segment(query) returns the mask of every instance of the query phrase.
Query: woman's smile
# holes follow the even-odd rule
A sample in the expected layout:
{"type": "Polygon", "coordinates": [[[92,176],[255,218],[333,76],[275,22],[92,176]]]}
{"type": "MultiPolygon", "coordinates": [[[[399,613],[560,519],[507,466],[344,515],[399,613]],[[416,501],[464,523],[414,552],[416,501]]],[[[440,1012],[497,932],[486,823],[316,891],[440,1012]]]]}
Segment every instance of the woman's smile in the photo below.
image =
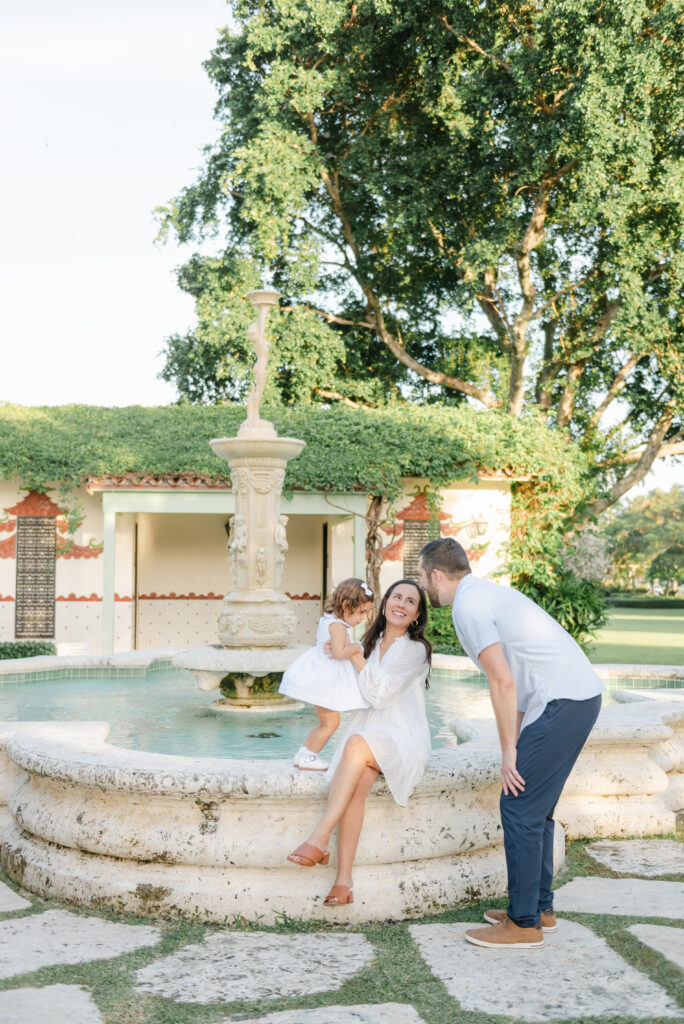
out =
{"type": "Polygon", "coordinates": [[[408,625],[418,617],[419,593],[415,586],[402,584],[395,588],[390,595],[385,608],[385,616],[388,621],[397,625],[408,625]]]}

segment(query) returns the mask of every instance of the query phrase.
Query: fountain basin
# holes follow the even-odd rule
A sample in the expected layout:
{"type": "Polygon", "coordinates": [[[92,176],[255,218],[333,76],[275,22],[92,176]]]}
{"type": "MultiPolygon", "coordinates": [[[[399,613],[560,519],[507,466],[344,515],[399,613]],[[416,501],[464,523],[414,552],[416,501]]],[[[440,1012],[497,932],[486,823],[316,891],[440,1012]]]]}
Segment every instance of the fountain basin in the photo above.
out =
{"type": "Polygon", "coordinates": [[[299,455],[305,446],[305,442],[294,438],[280,437],[276,435],[272,424],[267,421],[259,421],[262,427],[244,430],[238,436],[212,439],[208,442],[216,455],[225,460],[245,460],[235,463],[239,467],[244,465],[262,468],[262,460],[269,460],[265,463],[270,469],[272,464],[284,469],[288,461],[299,455]]]}
{"type": "Polygon", "coordinates": [[[248,708],[255,710],[259,708],[282,709],[302,707],[298,703],[278,695],[278,686],[283,673],[308,647],[301,644],[282,648],[222,648],[209,646],[187,649],[175,655],[171,660],[172,666],[191,672],[201,690],[221,689],[221,684],[228,681],[230,685],[229,689],[225,688],[224,699],[219,706],[221,710],[248,708]],[[267,685],[254,687],[255,681],[268,680],[267,685]]]}
{"type": "MultiPolygon", "coordinates": [[[[222,921],[238,916],[271,924],[282,914],[314,920],[328,915],[321,902],[334,879],[334,865],[311,872],[286,862],[286,855],[303,839],[324,807],[328,781],[319,774],[297,772],[286,759],[178,756],[125,749],[107,742],[107,722],[4,722],[0,727],[0,818],[5,826],[0,845],[1,864],[13,879],[36,893],[121,912],[222,921]]],[[[467,719],[453,723],[462,744],[433,751],[429,767],[406,808],[398,807],[381,778],[371,791],[355,869],[355,904],[335,911],[335,919],[356,922],[409,918],[436,912],[468,899],[504,894],[506,882],[499,813],[499,755],[493,721],[467,719]]],[[[558,805],[557,819],[570,837],[659,834],[673,830],[684,796],[684,702],[646,699],[604,709],[558,805]]],[[[55,670],[64,661],[101,664],[125,673],[161,658],[143,651],[104,659],[35,659],[23,669],[55,670]]],[[[440,667],[468,668],[464,660],[435,658],[440,667]]],[[[562,830],[558,828],[556,857],[562,863],[562,830]]],[[[437,684],[427,699],[440,699],[437,684]]],[[[5,662],[2,675],[16,667],[5,662]]]]}
{"type": "MultiPolygon", "coordinates": [[[[6,755],[15,772],[7,806],[11,817],[2,839],[2,864],[12,878],[34,892],[121,911],[222,921],[235,914],[272,923],[282,914],[313,919],[324,914],[321,902],[334,878],[331,868],[310,872],[287,862],[286,855],[300,843],[325,806],[327,781],[316,773],[303,773],[282,762],[177,757],[125,750],[102,742],[102,723],[93,723],[90,737],[82,722],[75,732],[69,724],[36,727],[19,725],[6,738],[6,755]]],[[[498,769],[488,752],[451,747],[436,753],[408,808],[397,806],[382,781],[368,798],[366,821],[355,868],[356,903],[344,911],[344,920],[367,921],[418,916],[477,895],[502,894],[506,884],[498,809],[498,769]]]]}

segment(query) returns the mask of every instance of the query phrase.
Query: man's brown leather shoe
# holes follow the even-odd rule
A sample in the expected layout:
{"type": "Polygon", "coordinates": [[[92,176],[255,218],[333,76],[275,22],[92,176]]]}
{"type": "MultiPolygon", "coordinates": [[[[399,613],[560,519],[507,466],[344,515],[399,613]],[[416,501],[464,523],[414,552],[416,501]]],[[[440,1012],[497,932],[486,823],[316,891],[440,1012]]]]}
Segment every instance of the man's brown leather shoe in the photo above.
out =
{"type": "MultiPolygon", "coordinates": [[[[556,931],[558,927],[555,912],[551,909],[541,912],[541,923],[542,931],[550,933],[556,931]]],[[[491,924],[496,924],[503,920],[507,915],[506,910],[496,909],[488,909],[484,914],[484,920],[491,924]]]]}
{"type": "Polygon", "coordinates": [[[464,937],[469,942],[479,946],[498,948],[538,948],[544,945],[543,933],[541,927],[520,928],[506,914],[503,919],[496,924],[485,928],[467,930],[464,937]]]}

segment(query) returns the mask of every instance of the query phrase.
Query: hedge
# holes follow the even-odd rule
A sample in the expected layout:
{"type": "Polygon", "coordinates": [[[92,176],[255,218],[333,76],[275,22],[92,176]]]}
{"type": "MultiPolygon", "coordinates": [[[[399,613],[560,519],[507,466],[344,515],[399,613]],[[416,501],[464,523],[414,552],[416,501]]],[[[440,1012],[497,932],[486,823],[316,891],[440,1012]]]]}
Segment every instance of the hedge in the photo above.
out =
{"type": "Polygon", "coordinates": [[[0,642],[0,660],[4,660],[33,657],[47,655],[56,655],[57,651],[56,647],[52,642],[36,640],[29,640],[25,641],[18,641],[0,642]]]}
{"type": "Polygon", "coordinates": [[[684,609],[684,598],[654,596],[650,597],[607,597],[608,606],[618,608],[657,609],[684,609]]]}

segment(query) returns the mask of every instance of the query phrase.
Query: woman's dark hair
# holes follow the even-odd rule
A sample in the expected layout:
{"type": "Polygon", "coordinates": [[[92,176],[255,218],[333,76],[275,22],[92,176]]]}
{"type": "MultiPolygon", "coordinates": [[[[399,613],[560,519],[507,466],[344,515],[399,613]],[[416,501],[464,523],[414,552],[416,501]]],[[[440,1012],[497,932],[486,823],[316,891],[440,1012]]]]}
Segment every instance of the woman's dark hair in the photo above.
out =
{"type": "MultiPolygon", "coordinates": [[[[428,608],[425,594],[414,580],[401,579],[391,584],[382,598],[378,612],[376,616],[362,638],[364,656],[367,660],[386,628],[385,608],[388,600],[394,589],[403,584],[413,586],[419,594],[419,611],[418,618],[409,626],[408,635],[410,639],[422,643],[426,651],[428,664],[431,664],[432,646],[424,635],[428,620],[428,608]]],[[[426,679],[426,688],[430,688],[426,679]]]]}

